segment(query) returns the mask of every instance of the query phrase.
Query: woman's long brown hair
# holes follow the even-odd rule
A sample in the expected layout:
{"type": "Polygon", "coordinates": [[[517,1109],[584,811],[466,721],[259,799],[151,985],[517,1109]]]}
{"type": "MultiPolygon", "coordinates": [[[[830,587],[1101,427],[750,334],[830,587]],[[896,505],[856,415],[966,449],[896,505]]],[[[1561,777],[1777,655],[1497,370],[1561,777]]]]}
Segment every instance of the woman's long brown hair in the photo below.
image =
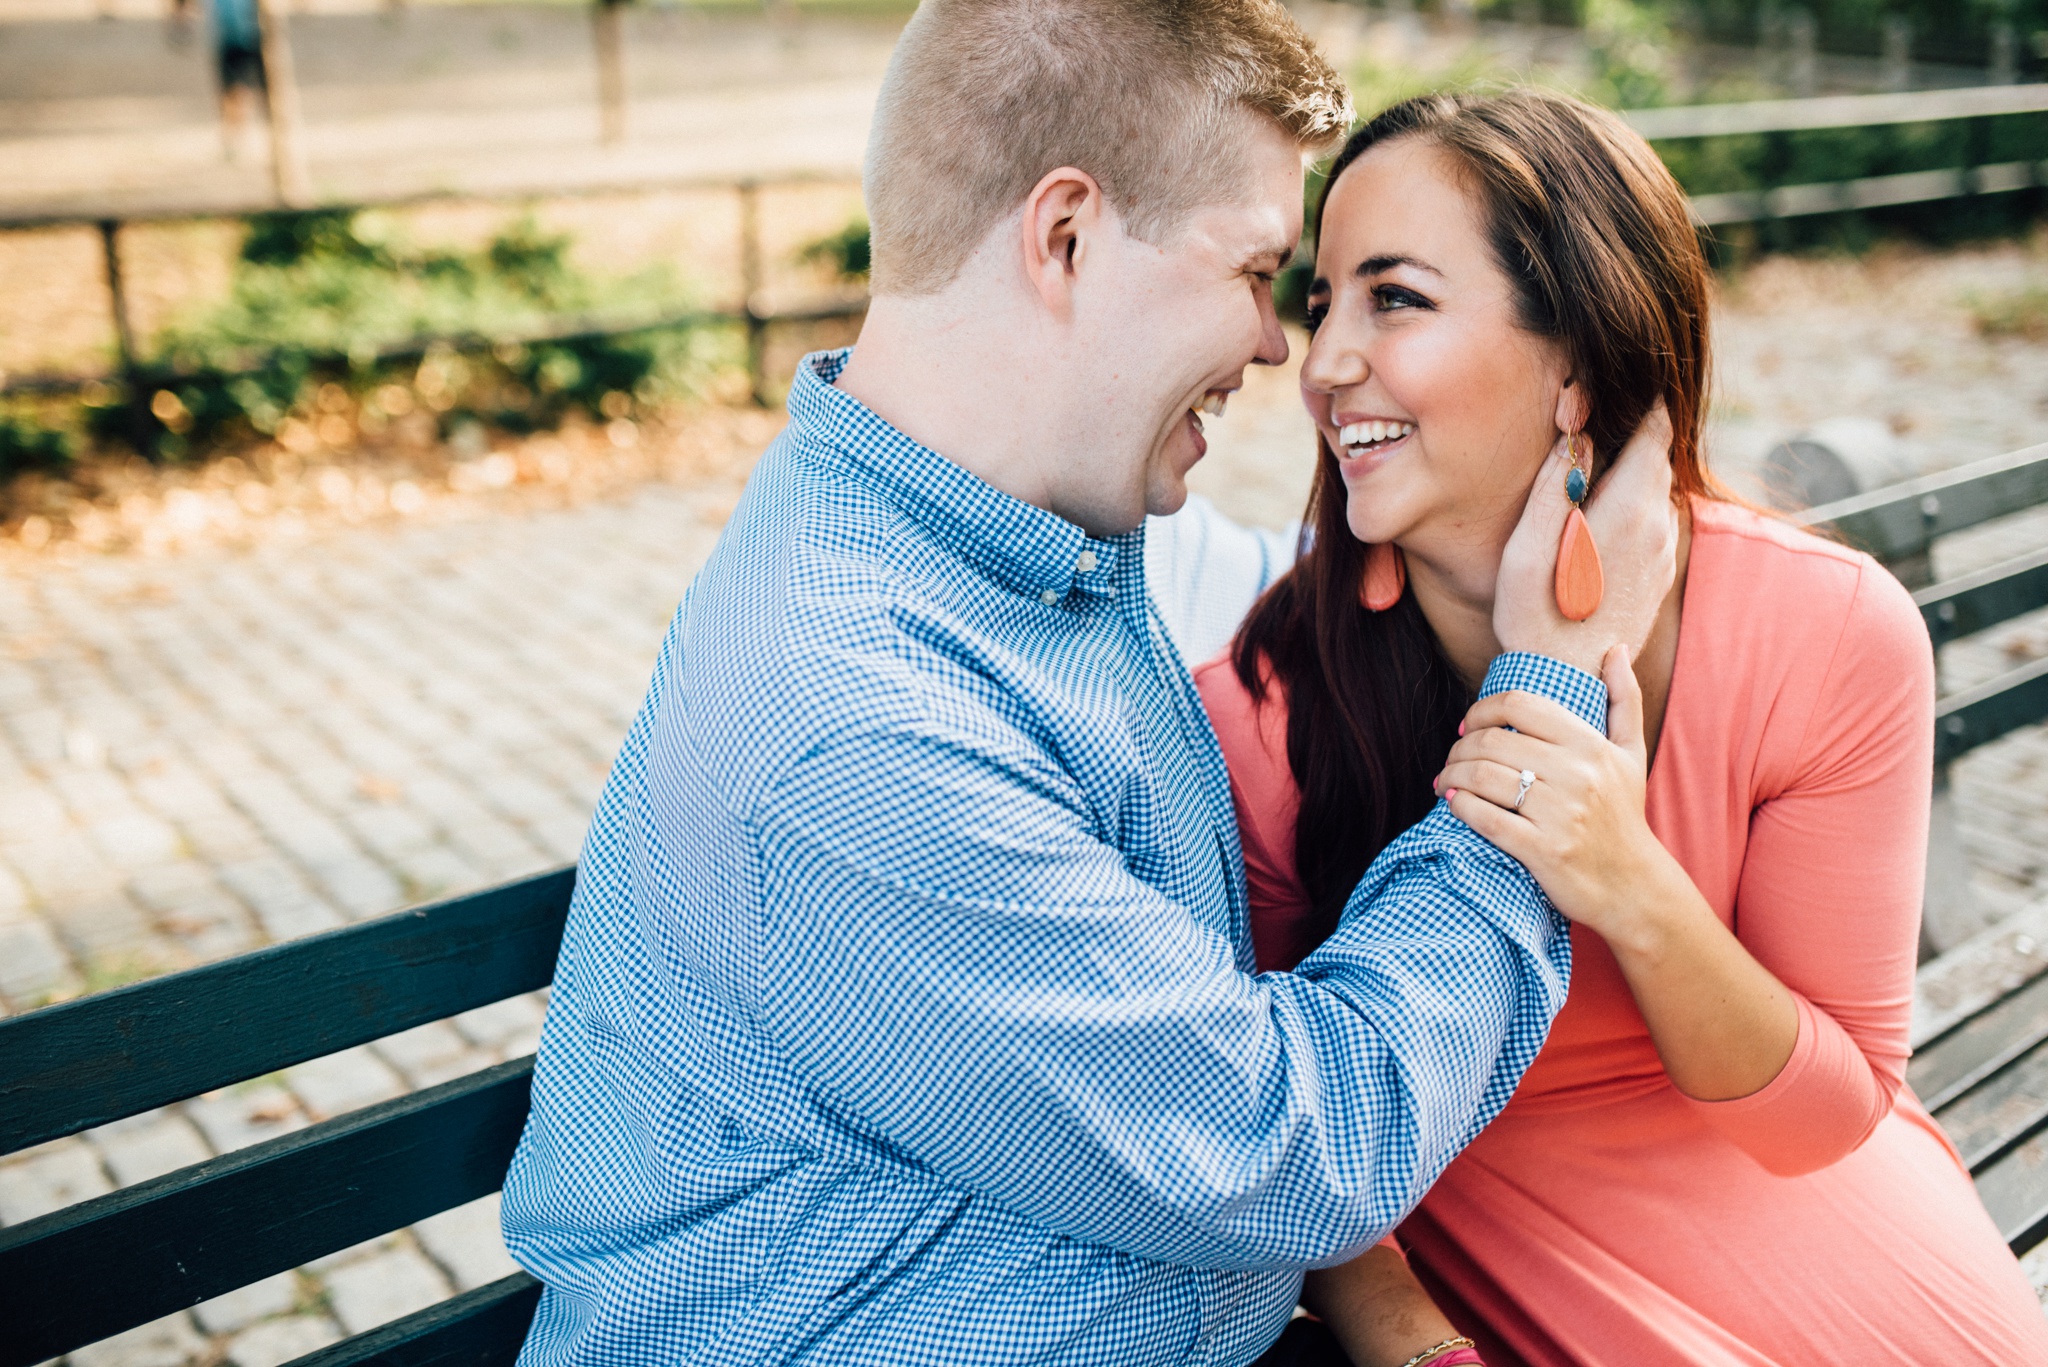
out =
{"type": "MultiPolygon", "coordinates": [[[[1479,208],[1496,262],[1516,288],[1519,326],[1560,343],[1590,408],[1585,430],[1599,463],[1615,454],[1660,397],[1671,417],[1674,499],[1724,496],[1705,469],[1699,445],[1708,371],[1708,273],[1682,190],[1645,141],[1612,115],[1566,97],[1530,90],[1492,96],[1431,95],[1396,104],[1353,134],[1330,168],[1330,187],[1367,150],[1397,138],[1424,137],[1455,159],[1479,208]]],[[[1333,451],[1321,439],[1298,562],[1254,607],[1232,645],[1236,673],[1258,701],[1277,685],[1287,699],[1287,756],[1301,795],[1294,854],[1323,938],[1333,930],[1353,888],[1380,851],[1435,803],[1431,787],[1471,698],[1409,591],[1389,610],[1374,613],[1359,604],[1366,549],[1346,523],[1346,492],[1333,451]]],[[[1315,220],[1319,239],[1327,189],[1315,220]]]]}

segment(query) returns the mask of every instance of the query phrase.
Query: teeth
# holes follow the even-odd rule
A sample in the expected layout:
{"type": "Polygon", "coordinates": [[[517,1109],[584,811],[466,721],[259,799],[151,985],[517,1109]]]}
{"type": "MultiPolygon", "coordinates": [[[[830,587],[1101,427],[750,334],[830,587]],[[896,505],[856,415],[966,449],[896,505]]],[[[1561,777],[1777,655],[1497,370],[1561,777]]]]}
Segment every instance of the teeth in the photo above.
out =
{"type": "Polygon", "coordinates": [[[1211,391],[1205,395],[1197,407],[1200,412],[1219,417],[1225,413],[1229,395],[1221,391],[1211,391]]]}
{"type": "Polygon", "coordinates": [[[1403,438],[1415,431],[1414,423],[1381,421],[1375,420],[1345,425],[1340,432],[1340,444],[1348,448],[1382,443],[1403,438]]]}

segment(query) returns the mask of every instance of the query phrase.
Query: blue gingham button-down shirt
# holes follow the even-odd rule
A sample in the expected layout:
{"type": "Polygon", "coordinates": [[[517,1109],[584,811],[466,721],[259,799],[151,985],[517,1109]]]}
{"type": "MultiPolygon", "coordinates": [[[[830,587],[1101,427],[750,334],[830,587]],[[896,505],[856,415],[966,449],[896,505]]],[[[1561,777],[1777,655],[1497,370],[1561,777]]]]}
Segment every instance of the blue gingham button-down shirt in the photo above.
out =
{"type": "MultiPolygon", "coordinates": [[[[1439,808],[1372,865],[1333,936],[1292,974],[1254,974],[1237,830],[1220,749],[1144,582],[1144,530],[1104,541],[982,483],[832,387],[842,352],[800,366],[786,432],[763,457],[724,535],[680,606],[586,842],[534,1081],[532,1113],[504,1189],[504,1230],[516,1258],[545,1283],[523,1367],[713,1364],[1245,1364],[1280,1333],[1306,1266],[1340,1260],[1380,1238],[1508,1098],[1566,996],[1566,930],[1527,873],[1439,808]]],[[[1534,656],[1503,656],[1487,685],[1545,692],[1601,726],[1606,695],[1591,676],[1534,656]]]]}

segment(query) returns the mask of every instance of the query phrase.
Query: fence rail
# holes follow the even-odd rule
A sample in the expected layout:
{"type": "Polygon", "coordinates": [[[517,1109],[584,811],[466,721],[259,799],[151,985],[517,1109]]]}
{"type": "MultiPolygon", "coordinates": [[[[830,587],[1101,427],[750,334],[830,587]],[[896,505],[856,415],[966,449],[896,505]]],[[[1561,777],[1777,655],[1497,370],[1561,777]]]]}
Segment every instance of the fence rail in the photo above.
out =
{"type": "MultiPolygon", "coordinates": [[[[774,325],[836,320],[861,316],[866,307],[865,297],[838,297],[795,308],[767,309],[761,301],[764,271],[760,242],[759,199],[762,189],[858,183],[857,172],[817,170],[738,180],[696,177],[645,180],[557,189],[522,188],[493,192],[431,191],[372,200],[334,202],[314,206],[314,211],[342,212],[462,202],[530,203],[537,200],[686,192],[727,192],[738,196],[740,293],[737,305],[644,319],[565,319],[554,327],[522,334],[487,337],[426,337],[397,340],[376,350],[378,361],[418,356],[437,344],[477,350],[503,343],[522,344],[623,336],[710,323],[738,324],[745,329],[750,394],[757,403],[769,403],[765,358],[767,332],[774,325]]],[[[142,357],[131,320],[128,279],[121,252],[121,230],[130,224],[200,221],[288,211],[261,204],[242,211],[183,206],[116,217],[64,212],[0,216],[0,231],[22,231],[90,225],[98,231],[117,368],[108,375],[34,374],[8,377],[0,393],[67,393],[113,379],[131,387],[179,378],[177,371],[142,357]]]]}
{"type": "Polygon", "coordinates": [[[2048,84],[2019,84],[1898,93],[1752,101],[1706,105],[1672,106],[1622,112],[1621,117],[1647,139],[1660,140],[1943,121],[2048,111],[2048,84]]]}
{"type": "MultiPolygon", "coordinates": [[[[759,303],[763,273],[759,236],[759,194],[763,188],[858,181],[855,171],[821,169],[748,179],[656,178],[566,186],[521,186],[474,192],[439,190],[316,206],[335,211],[408,207],[451,202],[519,202],[683,192],[730,192],[739,196],[741,291],[738,306],[650,320],[573,320],[527,337],[411,339],[379,349],[380,360],[418,354],[431,344],[476,345],[617,336],[713,322],[738,324],[746,330],[750,391],[758,403],[769,399],[764,351],[772,325],[858,317],[866,299],[846,297],[791,310],[768,311],[759,303]]],[[[2048,111],[2048,83],[1887,94],[1776,100],[1624,111],[1622,117],[1647,138],[1663,140],[1991,118],[2048,111]]],[[[2048,185],[2048,159],[1935,169],[1838,181],[1696,195],[1691,200],[1692,215],[1703,228],[2021,191],[2048,185]]],[[[217,219],[278,211],[275,202],[238,206],[188,205],[117,215],[81,209],[0,214],[0,232],[90,225],[98,231],[117,357],[114,375],[28,375],[8,378],[0,393],[63,392],[108,379],[127,380],[132,388],[152,377],[176,377],[143,359],[131,321],[119,238],[126,225],[217,219]]]]}

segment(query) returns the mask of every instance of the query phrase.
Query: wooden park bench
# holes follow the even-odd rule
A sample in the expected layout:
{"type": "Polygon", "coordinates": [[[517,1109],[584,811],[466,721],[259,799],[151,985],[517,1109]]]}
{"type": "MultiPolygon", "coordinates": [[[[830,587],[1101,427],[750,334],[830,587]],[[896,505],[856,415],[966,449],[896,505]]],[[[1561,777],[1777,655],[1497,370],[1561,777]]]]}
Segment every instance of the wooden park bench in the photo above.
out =
{"type": "MultiPolygon", "coordinates": [[[[0,1230],[0,1367],[28,1367],[498,1191],[527,1111],[532,1060],[527,1057],[367,1108],[0,1230]]],[[[0,1154],[12,1153],[540,988],[550,982],[574,878],[566,869],[0,1021],[0,1154]]],[[[2048,974],[2048,957],[2019,956],[2030,968],[2000,967],[1991,988],[1949,1010],[1912,1063],[1911,1082],[1956,1140],[2001,1231],[2022,1254],[2048,1237],[2048,974]]],[[[1810,517],[1876,553],[1912,584],[1937,644],[2048,604],[2048,549],[1949,584],[1927,584],[1930,540],[2048,498],[2048,446],[1817,509],[1810,517]]],[[[478,1367],[512,1362],[523,1340],[540,1288],[519,1273],[309,1355],[293,1367],[478,1367]]],[[[2048,714],[2048,661],[2038,661],[1940,703],[1938,763],[2048,714]]]]}

